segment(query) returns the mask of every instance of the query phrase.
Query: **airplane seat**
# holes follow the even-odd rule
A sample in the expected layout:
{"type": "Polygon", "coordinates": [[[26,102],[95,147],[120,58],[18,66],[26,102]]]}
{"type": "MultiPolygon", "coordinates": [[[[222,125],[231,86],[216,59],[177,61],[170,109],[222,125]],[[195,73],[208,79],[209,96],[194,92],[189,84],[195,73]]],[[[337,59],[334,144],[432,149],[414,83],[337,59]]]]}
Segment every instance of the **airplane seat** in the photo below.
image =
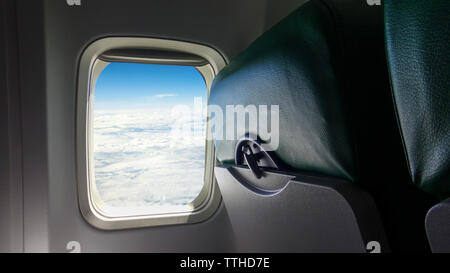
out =
{"type": "Polygon", "coordinates": [[[386,46],[391,79],[392,91],[395,103],[398,120],[410,175],[415,185],[427,193],[435,195],[443,201],[429,210],[426,219],[426,230],[431,247],[434,252],[450,252],[450,199],[445,199],[450,197],[450,59],[450,2],[446,0],[421,1],[391,0],[385,2],[385,18],[386,46]]]}
{"type": "MultiPolygon", "coordinates": [[[[281,171],[308,180],[313,187],[318,185],[328,187],[344,196],[356,218],[364,243],[368,243],[375,237],[382,241],[382,250],[407,251],[426,251],[427,243],[423,227],[416,227],[422,218],[415,212],[424,210],[431,202],[430,197],[409,185],[409,178],[396,121],[390,90],[384,47],[382,7],[370,6],[364,1],[317,0],[306,3],[265,33],[234,59],[218,74],[212,86],[209,104],[220,106],[225,114],[227,105],[267,105],[270,113],[271,105],[279,105],[279,139],[277,147],[272,147],[271,139],[261,139],[270,148],[274,148],[271,154],[284,164],[281,171]],[[345,181],[337,186],[330,179],[345,181]],[[365,209],[364,218],[359,218],[365,209]],[[414,214],[407,210],[412,207],[414,214]]],[[[316,207],[314,202],[325,197],[324,193],[301,187],[299,196],[310,203],[294,204],[308,208],[296,207],[299,217],[308,209],[317,213],[310,221],[311,229],[302,236],[303,250],[312,251],[321,239],[313,237],[322,232],[337,232],[321,227],[325,217],[332,218],[333,213],[341,213],[326,206],[336,206],[334,195],[316,207]]],[[[213,128],[217,161],[223,166],[236,165],[236,148],[238,140],[224,140],[226,130],[225,123],[222,129],[213,128]]],[[[270,181],[263,181],[243,172],[241,168],[232,167],[229,171],[236,180],[247,180],[246,189],[251,188],[257,191],[265,187],[278,188],[270,181]]],[[[228,190],[232,184],[223,175],[223,171],[218,168],[216,174],[221,190],[228,190]]],[[[229,205],[245,205],[236,196],[229,205]]],[[[242,130],[237,132],[237,136],[244,136],[252,132],[242,130]]],[[[317,251],[331,251],[330,245],[325,245],[317,251]]],[[[295,228],[306,230],[304,221],[295,228]]],[[[260,195],[273,193],[262,191],[260,195]]]]}

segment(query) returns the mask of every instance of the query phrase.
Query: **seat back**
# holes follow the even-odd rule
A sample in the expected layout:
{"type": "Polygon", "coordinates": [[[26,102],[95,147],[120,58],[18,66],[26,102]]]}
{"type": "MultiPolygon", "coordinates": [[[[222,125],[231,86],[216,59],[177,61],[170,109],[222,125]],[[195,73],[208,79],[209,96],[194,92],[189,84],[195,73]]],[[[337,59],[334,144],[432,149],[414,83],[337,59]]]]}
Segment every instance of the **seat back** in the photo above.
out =
{"type": "MultiPolygon", "coordinates": [[[[450,193],[450,56],[450,2],[446,0],[424,1],[388,0],[385,4],[385,18],[386,46],[392,86],[392,91],[409,171],[412,179],[416,186],[429,193],[441,198],[449,197],[450,193]]],[[[429,211],[427,219],[427,232],[434,251],[445,249],[450,252],[450,218],[447,201],[429,211]],[[448,219],[443,219],[445,214],[448,219]]]]}
{"type": "Polygon", "coordinates": [[[444,196],[450,194],[450,48],[450,2],[445,0],[429,1],[419,1],[391,0],[386,2],[385,16],[386,22],[386,44],[391,75],[392,89],[409,168],[414,183],[423,190],[433,194],[444,196]]]}
{"type": "MultiPolygon", "coordinates": [[[[273,152],[283,164],[284,170],[305,173],[319,178],[325,176],[343,179],[355,187],[364,189],[373,197],[381,217],[392,251],[427,251],[428,245],[423,224],[424,215],[434,201],[432,197],[414,187],[411,183],[396,119],[389,83],[389,75],[386,62],[384,37],[383,10],[382,6],[369,6],[363,1],[316,0],[308,2],[263,35],[222,70],[215,80],[211,91],[210,104],[219,106],[225,113],[227,105],[267,105],[268,109],[273,105],[279,106],[279,144],[273,152]]],[[[222,138],[215,135],[216,155],[220,164],[231,164],[235,162],[237,138],[249,133],[261,136],[249,128],[238,131],[234,140],[222,139],[226,128],[225,123],[220,131],[222,138]]]]}
{"type": "MultiPolygon", "coordinates": [[[[210,103],[221,107],[225,114],[227,105],[259,106],[267,105],[269,111],[272,105],[279,107],[279,141],[275,141],[278,147],[273,147],[275,154],[287,165],[298,170],[309,171],[352,180],[354,179],[354,162],[352,141],[349,132],[349,115],[343,102],[344,91],[340,86],[339,76],[336,66],[339,41],[335,33],[335,26],[326,6],[318,1],[312,1],[299,9],[263,35],[219,73],[213,84],[210,97],[210,103]]],[[[217,135],[220,130],[215,130],[217,160],[223,163],[234,163],[235,149],[238,139],[248,133],[258,134],[258,132],[249,132],[247,128],[236,128],[238,131],[234,140],[217,135]]],[[[224,123],[220,133],[225,133],[229,124],[224,123]]]]}
{"type": "MultiPolygon", "coordinates": [[[[387,68],[384,55],[383,18],[382,8],[369,6],[363,1],[316,0],[308,2],[260,37],[218,74],[211,89],[210,104],[219,107],[224,114],[228,106],[266,106],[270,110],[272,105],[279,108],[279,124],[270,129],[279,128],[279,141],[262,137],[259,131],[252,131],[251,126],[244,128],[233,128],[235,139],[223,139],[230,123],[214,129],[216,155],[218,162],[228,170],[217,170],[219,184],[231,219],[253,218],[242,231],[248,230],[253,223],[257,226],[258,211],[246,216],[246,210],[233,211],[239,207],[257,207],[262,215],[290,216],[290,230],[304,230],[291,239],[291,245],[297,240],[304,242],[297,246],[300,250],[329,251],[333,250],[352,251],[356,249],[365,250],[365,245],[373,240],[381,242],[383,252],[389,250],[382,222],[396,222],[396,217],[392,216],[392,202],[381,198],[397,180],[407,182],[406,164],[399,175],[386,176],[379,168],[383,168],[388,172],[399,168],[398,163],[403,156],[399,137],[395,135],[395,120],[389,88],[387,68]],[[260,178],[251,178],[237,163],[242,162],[241,157],[235,160],[238,138],[252,133],[268,143],[268,147],[282,164],[280,171],[283,178],[268,173],[260,178]],[[346,234],[338,233],[333,227],[345,225],[356,222],[357,230],[350,228],[346,234]],[[273,204],[281,203],[285,207],[294,207],[295,215],[279,211],[273,204]],[[340,239],[341,235],[352,240],[360,248],[352,248],[340,239]],[[325,248],[320,238],[326,238],[337,248],[325,248]],[[306,223],[302,217],[312,214],[316,215],[306,223]],[[291,200],[280,200],[280,196],[299,197],[291,200]],[[355,216],[334,218],[330,215],[346,215],[348,213],[355,216]],[[381,206],[381,221],[375,206],[381,206]],[[376,197],[374,202],[363,187],[376,197]],[[245,198],[252,199],[252,204],[245,203],[245,198]],[[268,198],[273,192],[277,192],[276,196],[268,198]],[[245,187],[236,186],[237,181],[245,187]]],[[[389,226],[388,235],[397,246],[403,247],[403,242],[394,240],[400,221],[389,226]]],[[[409,239],[419,237],[416,231],[410,229],[404,236],[409,239]]],[[[235,220],[235,229],[239,230],[240,221],[235,220]]],[[[246,233],[248,238],[262,233],[246,233]]],[[[264,117],[258,116],[258,121],[265,118],[271,120],[270,116],[264,117]]],[[[262,244],[256,237],[254,241],[262,244]]]]}

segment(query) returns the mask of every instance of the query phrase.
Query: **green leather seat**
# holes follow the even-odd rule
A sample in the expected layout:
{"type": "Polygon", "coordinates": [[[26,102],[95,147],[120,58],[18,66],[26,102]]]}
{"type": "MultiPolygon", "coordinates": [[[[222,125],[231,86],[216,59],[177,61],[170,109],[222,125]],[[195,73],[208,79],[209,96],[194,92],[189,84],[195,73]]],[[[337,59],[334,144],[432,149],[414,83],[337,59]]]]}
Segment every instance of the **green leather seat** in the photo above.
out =
{"type": "MultiPolygon", "coordinates": [[[[280,113],[280,136],[279,147],[274,152],[287,165],[294,169],[343,178],[353,181],[363,181],[368,185],[378,187],[380,182],[376,174],[379,169],[373,162],[382,161],[388,165],[402,156],[400,141],[394,144],[396,123],[392,108],[384,50],[383,23],[383,11],[381,7],[369,6],[363,1],[354,0],[346,1],[333,0],[323,1],[316,0],[306,3],[261,36],[217,75],[211,90],[210,104],[219,105],[225,114],[226,105],[279,105],[280,113]]],[[[216,139],[215,143],[217,160],[222,163],[233,163],[237,140],[220,140],[216,139]]],[[[238,132],[238,136],[243,136],[246,132],[238,132]]]]}
{"type": "MultiPolygon", "coordinates": [[[[212,86],[209,104],[220,106],[225,114],[226,105],[280,105],[280,144],[274,153],[292,170],[318,176],[327,175],[346,179],[366,189],[374,198],[383,221],[392,251],[425,251],[428,245],[423,224],[424,216],[435,200],[411,184],[396,119],[389,82],[385,51],[383,13],[383,6],[368,6],[366,1],[352,0],[312,0],[302,6],[265,33],[238,56],[232,59],[228,66],[219,73],[212,86]]],[[[215,138],[216,158],[220,164],[234,163],[236,140],[222,140],[215,138]]],[[[238,132],[239,137],[248,132],[238,132]]]]}
{"type": "MultiPolygon", "coordinates": [[[[446,0],[420,1],[390,0],[385,2],[385,17],[386,43],[393,95],[400,129],[410,174],[413,182],[420,188],[425,191],[441,198],[450,197],[450,47],[450,1],[446,0]]],[[[450,252],[450,199],[447,199],[429,209],[428,213],[424,219],[429,242],[433,252],[450,252]]]]}
{"type": "MultiPolygon", "coordinates": [[[[219,73],[214,82],[209,103],[221,106],[225,111],[226,105],[269,105],[279,105],[280,113],[280,136],[279,147],[275,151],[281,160],[295,169],[316,172],[353,180],[353,162],[352,149],[345,109],[342,103],[342,95],[333,62],[336,61],[333,55],[333,48],[328,45],[334,30],[332,21],[325,6],[315,0],[299,9],[263,35],[219,73]]],[[[222,162],[234,162],[236,140],[216,141],[217,159],[222,162]]],[[[243,136],[247,131],[238,132],[238,137],[243,136]]]]}
{"type": "Polygon", "coordinates": [[[415,184],[425,191],[443,197],[450,196],[450,1],[446,0],[420,1],[396,0],[385,1],[385,23],[387,52],[391,78],[393,95],[410,173],[415,184]]]}

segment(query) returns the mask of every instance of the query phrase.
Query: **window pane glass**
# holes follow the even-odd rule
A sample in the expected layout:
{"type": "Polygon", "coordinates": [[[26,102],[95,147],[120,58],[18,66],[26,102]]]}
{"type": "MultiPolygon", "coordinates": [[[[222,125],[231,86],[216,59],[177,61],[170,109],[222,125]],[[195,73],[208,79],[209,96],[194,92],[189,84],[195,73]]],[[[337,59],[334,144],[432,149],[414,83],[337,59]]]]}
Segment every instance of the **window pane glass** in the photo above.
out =
{"type": "Polygon", "coordinates": [[[194,67],[182,66],[124,63],[111,63],[101,73],[96,83],[94,97],[92,132],[95,185],[90,185],[95,187],[104,207],[134,209],[150,208],[158,212],[176,211],[187,207],[200,193],[204,184],[206,110],[207,88],[201,75],[194,67]]]}

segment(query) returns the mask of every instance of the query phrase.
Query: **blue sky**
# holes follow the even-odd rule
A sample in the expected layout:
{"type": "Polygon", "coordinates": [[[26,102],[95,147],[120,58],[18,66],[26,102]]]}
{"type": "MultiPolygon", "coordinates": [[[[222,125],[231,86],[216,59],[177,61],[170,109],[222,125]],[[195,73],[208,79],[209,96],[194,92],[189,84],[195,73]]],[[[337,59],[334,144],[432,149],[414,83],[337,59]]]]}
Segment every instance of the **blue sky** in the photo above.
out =
{"type": "Polygon", "coordinates": [[[201,75],[195,68],[188,66],[180,66],[130,63],[111,63],[101,73],[97,81],[95,91],[95,110],[102,110],[129,109],[157,109],[175,106],[178,104],[185,104],[192,105],[195,97],[203,97],[203,102],[207,93],[205,83],[201,75]]]}

